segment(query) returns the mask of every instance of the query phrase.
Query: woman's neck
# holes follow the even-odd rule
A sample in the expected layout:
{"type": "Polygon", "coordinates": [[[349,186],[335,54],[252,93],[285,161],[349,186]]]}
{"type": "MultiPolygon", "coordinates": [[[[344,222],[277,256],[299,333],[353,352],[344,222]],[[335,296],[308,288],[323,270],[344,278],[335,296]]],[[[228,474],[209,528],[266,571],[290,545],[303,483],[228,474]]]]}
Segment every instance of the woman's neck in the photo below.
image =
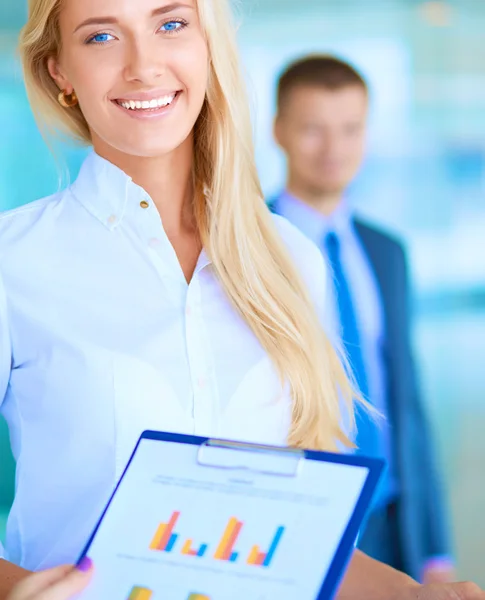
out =
{"type": "Polygon", "coordinates": [[[191,136],[180,146],[169,154],[159,157],[143,157],[131,156],[99,143],[94,143],[94,148],[98,154],[118,167],[131,177],[133,181],[147,192],[157,208],[161,218],[164,230],[177,256],[186,281],[190,281],[194,272],[201,249],[201,244],[194,216],[193,203],[194,198],[193,171],[193,140],[191,136]]]}

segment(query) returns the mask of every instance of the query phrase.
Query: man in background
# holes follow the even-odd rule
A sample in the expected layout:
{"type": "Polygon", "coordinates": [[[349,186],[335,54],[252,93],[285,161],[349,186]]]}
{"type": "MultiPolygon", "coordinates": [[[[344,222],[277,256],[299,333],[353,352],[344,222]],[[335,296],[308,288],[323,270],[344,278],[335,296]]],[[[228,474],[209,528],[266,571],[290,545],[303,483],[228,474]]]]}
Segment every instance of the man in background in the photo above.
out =
{"type": "Polygon", "coordinates": [[[288,178],[285,191],[270,203],[272,210],[287,218],[320,247],[333,273],[333,283],[330,287],[329,327],[341,337],[361,392],[385,418],[385,423],[376,422],[361,412],[357,415],[357,446],[362,454],[385,458],[388,467],[359,545],[365,553],[426,583],[447,582],[454,579],[448,532],[438,474],[435,465],[431,438],[421,402],[410,339],[409,281],[405,254],[402,245],[390,235],[355,217],[345,198],[346,191],[363,162],[369,104],[368,86],[360,74],[350,65],[331,56],[312,56],[291,65],[281,77],[278,86],[278,108],[275,124],[275,139],[287,157],[288,178]]]}

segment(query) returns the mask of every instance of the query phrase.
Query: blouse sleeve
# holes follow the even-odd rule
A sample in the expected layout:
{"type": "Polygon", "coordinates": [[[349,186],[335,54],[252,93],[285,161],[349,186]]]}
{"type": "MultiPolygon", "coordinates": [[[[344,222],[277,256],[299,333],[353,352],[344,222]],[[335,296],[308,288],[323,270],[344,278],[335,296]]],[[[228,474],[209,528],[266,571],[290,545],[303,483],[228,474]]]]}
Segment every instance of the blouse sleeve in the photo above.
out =
{"type": "Polygon", "coordinates": [[[320,251],[317,246],[292,224],[284,218],[278,215],[273,215],[273,219],[278,230],[309,293],[322,325],[326,327],[326,308],[328,280],[329,276],[325,261],[320,251]]]}
{"type": "MultiPolygon", "coordinates": [[[[11,343],[8,323],[7,318],[7,310],[6,295],[2,277],[0,271],[0,416],[2,411],[2,405],[5,397],[10,376],[11,364],[11,343]]],[[[5,552],[2,544],[0,541],[0,559],[5,558],[5,552]]]]}
{"type": "Polygon", "coordinates": [[[9,383],[12,357],[11,342],[7,314],[7,302],[5,289],[2,277],[0,271],[0,413],[7,389],[8,383],[9,383]]]}

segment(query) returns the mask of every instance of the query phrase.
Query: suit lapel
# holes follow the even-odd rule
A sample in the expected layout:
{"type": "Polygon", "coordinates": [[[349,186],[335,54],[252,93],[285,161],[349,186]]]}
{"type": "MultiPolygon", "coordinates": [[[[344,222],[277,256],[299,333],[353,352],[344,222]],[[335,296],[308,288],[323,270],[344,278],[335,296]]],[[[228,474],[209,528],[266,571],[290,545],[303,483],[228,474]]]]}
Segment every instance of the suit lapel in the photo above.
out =
{"type": "Polygon", "coordinates": [[[375,275],[381,296],[387,333],[386,338],[392,333],[393,325],[392,312],[393,296],[393,288],[392,257],[383,245],[379,235],[366,225],[355,219],[354,218],[353,223],[358,236],[363,246],[375,275]]]}

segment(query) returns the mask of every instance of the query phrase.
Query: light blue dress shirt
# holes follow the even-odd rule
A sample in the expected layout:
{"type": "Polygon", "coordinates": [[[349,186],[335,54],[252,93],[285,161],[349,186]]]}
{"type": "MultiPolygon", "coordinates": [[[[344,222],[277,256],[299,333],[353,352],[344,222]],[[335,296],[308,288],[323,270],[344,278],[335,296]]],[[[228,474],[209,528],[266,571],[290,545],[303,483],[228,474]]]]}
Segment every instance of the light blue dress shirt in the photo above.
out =
{"type": "MultiPolygon", "coordinates": [[[[347,278],[355,309],[368,383],[370,401],[383,416],[380,427],[385,454],[384,458],[388,466],[379,497],[379,505],[385,504],[397,496],[398,486],[391,446],[391,437],[392,433],[388,418],[387,371],[383,355],[385,332],[384,312],[375,275],[353,225],[351,211],[344,200],[329,218],[285,191],[275,202],[275,211],[290,221],[320,248],[325,257],[324,239],[329,232],[333,232],[339,237],[342,263],[347,278]]],[[[334,341],[340,338],[341,331],[335,288],[330,283],[327,287],[326,327],[334,341]]],[[[331,273],[330,264],[327,272],[331,273]]]]}
{"type": "MultiPolygon", "coordinates": [[[[381,503],[399,496],[399,485],[395,463],[391,449],[392,430],[387,419],[388,409],[387,375],[382,350],[386,334],[383,307],[375,275],[353,224],[351,211],[346,202],[342,202],[334,213],[327,217],[285,191],[275,202],[275,211],[291,222],[320,248],[325,257],[324,241],[327,234],[331,231],[336,233],[340,241],[342,262],[349,285],[358,323],[371,401],[385,419],[381,427],[388,468],[386,477],[381,488],[381,503]]],[[[340,319],[333,285],[329,281],[326,297],[325,324],[330,335],[334,337],[336,343],[340,343],[340,319]]],[[[431,556],[423,566],[423,573],[426,569],[447,570],[453,568],[455,562],[451,556],[431,556]]]]}

